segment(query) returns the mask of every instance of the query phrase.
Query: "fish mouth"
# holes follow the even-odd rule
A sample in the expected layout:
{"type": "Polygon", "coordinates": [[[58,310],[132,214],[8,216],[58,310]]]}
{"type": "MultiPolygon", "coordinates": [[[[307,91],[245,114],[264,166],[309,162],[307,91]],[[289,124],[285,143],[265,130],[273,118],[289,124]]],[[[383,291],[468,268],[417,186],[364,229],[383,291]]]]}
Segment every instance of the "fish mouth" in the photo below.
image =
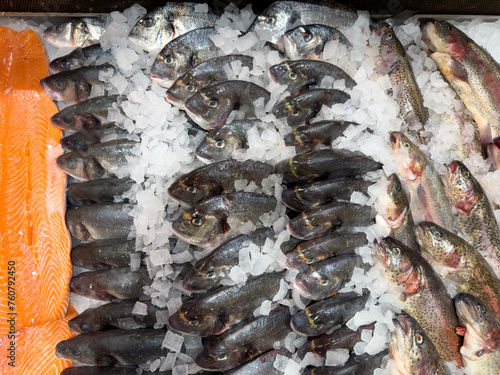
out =
{"type": "Polygon", "coordinates": [[[405,336],[408,335],[409,329],[409,327],[405,318],[403,314],[400,314],[393,318],[393,322],[396,327],[396,329],[399,329],[403,332],[405,336]]]}
{"type": "Polygon", "coordinates": [[[61,97],[59,93],[56,91],[52,90],[46,82],[44,77],[44,79],[40,80],[40,84],[42,88],[49,98],[54,101],[61,101],[61,97]]]}
{"type": "Polygon", "coordinates": [[[388,257],[387,256],[387,252],[385,246],[381,240],[374,239],[374,246],[375,244],[377,250],[375,253],[375,257],[385,265],[387,262],[388,257]]]}
{"type": "Polygon", "coordinates": [[[457,315],[461,321],[462,324],[467,323],[471,323],[477,319],[476,314],[471,313],[474,311],[473,300],[472,302],[466,293],[460,293],[454,297],[454,302],[457,315]]]}
{"type": "Polygon", "coordinates": [[[168,83],[171,82],[161,77],[156,75],[153,73],[150,74],[152,80],[160,86],[163,87],[168,88],[171,84],[168,83]]]}
{"type": "Polygon", "coordinates": [[[390,137],[390,141],[392,145],[393,150],[395,150],[399,148],[400,146],[400,133],[398,132],[391,132],[390,137]]]}
{"type": "Polygon", "coordinates": [[[458,162],[457,161],[453,161],[453,162],[449,164],[448,169],[449,172],[453,175],[455,174],[459,166],[458,162]]]}
{"type": "Polygon", "coordinates": [[[275,69],[273,66],[271,66],[268,71],[270,78],[276,83],[278,83],[278,81],[275,69]]]}
{"type": "Polygon", "coordinates": [[[300,281],[300,280],[295,279],[293,283],[293,287],[302,295],[307,298],[310,298],[311,294],[308,290],[306,290],[304,286],[300,281]]]}
{"type": "Polygon", "coordinates": [[[420,248],[424,253],[425,251],[425,241],[424,243],[425,237],[425,231],[422,227],[421,223],[420,223],[415,226],[415,233],[417,242],[420,248]]]}

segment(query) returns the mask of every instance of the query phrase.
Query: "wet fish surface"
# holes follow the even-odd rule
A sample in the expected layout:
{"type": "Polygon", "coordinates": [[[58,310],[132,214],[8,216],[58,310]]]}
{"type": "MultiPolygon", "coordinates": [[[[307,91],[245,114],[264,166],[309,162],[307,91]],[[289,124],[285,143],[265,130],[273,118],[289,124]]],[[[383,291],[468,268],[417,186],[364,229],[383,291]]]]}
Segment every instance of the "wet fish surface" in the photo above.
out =
{"type": "Polygon", "coordinates": [[[66,137],[61,138],[60,143],[62,148],[67,151],[74,151],[78,150],[85,151],[87,150],[89,146],[99,143],[101,143],[101,140],[111,137],[115,137],[118,135],[122,135],[126,133],[125,130],[112,124],[107,124],[109,125],[96,129],[83,130],[64,136],[66,137]]]}
{"type": "Polygon", "coordinates": [[[225,373],[227,375],[281,375],[284,373],[274,367],[274,363],[278,355],[289,357],[292,355],[287,349],[280,349],[276,350],[269,351],[246,363],[236,368],[225,373]]]}
{"type": "Polygon", "coordinates": [[[68,71],[83,67],[87,61],[91,60],[95,60],[103,56],[111,56],[111,49],[104,50],[100,44],[96,44],[87,47],[74,49],[71,53],[57,58],[51,61],[49,65],[49,68],[56,73],[64,71],[68,71]]]}
{"type": "MultiPolygon", "coordinates": [[[[59,375],[137,375],[138,367],[116,367],[94,366],[81,366],[79,367],[72,367],[64,369],[59,375]]],[[[165,371],[157,371],[153,372],[147,371],[142,371],[140,375],[172,375],[172,370],[167,370],[165,371]]],[[[202,373],[196,373],[200,375],[202,373]]],[[[212,375],[216,375],[213,372],[212,375]]]]}
{"type": "Polygon", "coordinates": [[[353,374],[360,375],[370,375],[374,373],[375,369],[379,368],[383,359],[387,354],[387,350],[384,350],[376,354],[370,355],[367,353],[360,355],[352,355],[344,365],[340,367],[325,366],[314,368],[309,375],[349,375],[353,374]]]}
{"type": "Polygon", "coordinates": [[[107,17],[81,17],[83,18],[74,19],[58,24],[52,26],[46,29],[43,33],[43,38],[51,44],[57,47],[83,47],[99,43],[100,37],[104,34],[107,20],[107,17]]]}
{"type": "Polygon", "coordinates": [[[73,265],[85,268],[91,270],[99,270],[120,267],[124,267],[130,264],[132,254],[136,253],[135,239],[117,238],[118,239],[99,240],[87,243],[80,244],[72,248],[71,253],[71,261],[73,265]]]}
{"type": "Polygon", "coordinates": [[[97,203],[99,204],[106,203],[113,203],[115,197],[120,196],[120,197],[135,184],[134,180],[127,178],[118,178],[115,177],[111,178],[94,180],[70,184],[66,191],[68,202],[73,206],[78,206],[97,203]]]}

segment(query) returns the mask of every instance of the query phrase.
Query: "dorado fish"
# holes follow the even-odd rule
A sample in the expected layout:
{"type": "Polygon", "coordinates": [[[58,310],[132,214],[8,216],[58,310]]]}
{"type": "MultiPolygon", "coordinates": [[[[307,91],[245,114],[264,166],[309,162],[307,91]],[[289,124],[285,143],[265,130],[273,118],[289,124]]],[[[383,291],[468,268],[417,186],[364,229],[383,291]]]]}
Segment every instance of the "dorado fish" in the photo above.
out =
{"type": "Polygon", "coordinates": [[[57,47],[83,47],[99,43],[100,37],[104,34],[106,27],[107,17],[83,17],[78,19],[74,19],[58,24],[52,26],[46,29],[43,33],[43,38],[51,44],[57,47]]]}
{"type": "Polygon", "coordinates": [[[89,146],[102,142],[100,140],[111,137],[112,138],[119,134],[121,135],[127,133],[125,130],[112,124],[109,124],[100,128],[95,128],[87,130],[81,130],[75,133],[70,134],[64,137],[60,140],[61,147],[65,150],[69,151],[73,151],[77,150],[86,151],[89,146]]]}
{"type": "Polygon", "coordinates": [[[99,270],[120,267],[124,267],[130,264],[132,254],[136,253],[135,239],[130,239],[132,240],[118,238],[118,239],[99,240],[88,243],[82,243],[72,248],[71,253],[71,261],[73,265],[85,268],[91,270],[99,270]]]}
{"type": "Polygon", "coordinates": [[[283,348],[283,349],[269,351],[246,363],[224,374],[229,375],[283,375],[283,372],[274,367],[275,361],[278,355],[286,357],[290,357],[291,353],[287,349],[283,348]]]}
{"type": "Polygon", "coordinates": [[[49,68],[56,73],[64,71],[68,71],[80,68],[84,66],[89,61],[94,61],[98,58],[105,56],[111,56],[111,49],[104,50],[100,44],[96,44],[83,48],[78,48],[74,50],[70,53],[61,57],[59,57],[51,61],[49,65],[49,68]]]}
{"type": "MultiPolygon", "coordinates": [[[[109,178],[76,183],[68,185],[66,192],[68,202],[73,206],[78,206],[96,203],[113,203],[116,196],[122,197],[124,193],[130,189],[135,184],[134,180],[126,178],[109,178]]],[[[128,200],[124,199],[125,203],[128,200]]]]}

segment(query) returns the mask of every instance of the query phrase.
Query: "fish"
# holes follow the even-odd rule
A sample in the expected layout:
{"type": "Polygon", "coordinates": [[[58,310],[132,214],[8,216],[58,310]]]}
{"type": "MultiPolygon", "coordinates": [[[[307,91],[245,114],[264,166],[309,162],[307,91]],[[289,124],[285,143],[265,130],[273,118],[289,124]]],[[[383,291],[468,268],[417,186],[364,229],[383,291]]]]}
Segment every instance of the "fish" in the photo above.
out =
{"type": "Polygon", "coordinates": [[[332,233],[301,243],[293,250],[286,254],[286,267],[299,269],[305,266],[320,262],[339,254],[353,254],[356,248],[366,245],[368,242],[364,233],[332,233]]]}
{"type": "Polygon", "coordinates": [[[201,89],[195,94],[188,99],[185,105],[188,116],[197,124],[202,128],[206,130],[212,130],[218,126],[224,124],[233,110],[241,111],[244,118],[256,118],[256,107],[255,102],[261,98],[264,100],[263,104],[267,103],[270,99],[270,93],[263,88],[251,82],[236,80],[227,80],[201,89]]]}
{"type": "Polygon", "coordinates": [[[381,60],[375,70],[380,74],[387,74],[391,82],[394,95],[399,106],[399,117],[404,121],[405,125],[404,131],[417,139],[420,144],[426,144],[428,140],[422,135],[426,123],[429,117],[427,109],[424,105],[422,94],[418,86],[409,60],[404,47],[398,39],[393,29],[386,22],[380,22],[375,30],[375,34],[381,37],[379,49],[381,60]]]}
{"type": "Polygon", "coordinates": [[[99,39],[104,33],[106,29],[107,17],[84,17],[74,19],[54,25],[43,31],[43,38],[49,43],[57,47],[84,47],[99,43],[99,39]]]}
{"type": "Polygon", "coordinates": [[[318,114],[324,105],[330,107],[335,104],[344,103],[351,98],[349,94],[343,91],[332,89],[311,89],[293,96],[288,96],[273,106],[272,113],[279,118],[286,118],[288,125],[294,128],[300,125],[306,124],[318,114]]]}
{"type": "Polygon", "coordinates": [[[496,170],[500,168],[500,137],[499,137],[492,139],[492,142],[488,143],[487,148],[487,153],[488,157],[492,164],[493,169],[496,170]]]}
{"type": "Polygon", "coordinates": [[[273,174],[273,166],[261,162],[247,161],[241,162],[233,160],[217,162],[203,166],[179,177],[170,185],[167,191],[169,196],[181,205],[190,207],[208,198],[225,193],[235,192],[235,181],[244,179],[249,183],[253,182],[259,186],[263,180],[273,174]]]}
{"type": "Polygon", "coordinates": [[[356,11],[346,5],[334,2],[322,3],[312,3],[293,1],[276,1],[271,4],[257,16],[250,26],[247,32],[265,35],[271,43],[283,47],[283,36],[286,31],[291,28],[298,22],[305,24],[320,24],[342,29],[346,29],[352,25],[358,17],[356,11]]]}
{"type": "Polygon", "coordinates": [[[134,151],[139,143],[126,139],[117,139],[89,146],[86,151],[82,151],[78,150],[65,153],[57,158],[56,162],[59,167],[69,175],[77,179],[86,181],[103,178],[108,178],[115,177],[115,173],[119,168],[123,168],[128,162],[127,158],[135,155],[134,151]]]}
{"type": "Polygon", "coordinates": [[[83,130],[67,135],[60,140],[61,147],[67,151],[72,151],[79,150],[86,151],[89,146],[99,143],[101,143],[101,139],[104,139],[111,136],[112,137],[118,134],[123,134],[127,132],[123,129],[113,125],[114,124],[110,124],[106,126],[98,129],[83,130]]]}
{"type": "Polygon", "coordinates": [[[269,315],[264,315],[252,320],[246,320],[217,337],[208,339],[203,349],[197,356],[195,360],[196,365],[205,370],[216,371],[227,371],[271,349],[280,349],[274,347],[276,342],[284,340],[288,334],[292,332],[289,322],[291,317],[288,306],[281,306],[270,312],[269,315]]]}
{"type": "Polygon", "coordinates": [[[201,88],[209,86],[218,82],[229,80],[228,72],[235,71],[244,67],[253,70],[253,57],[235,54],[211,58],[195,66],[180,77],[169,87],[166,93],[167,101],[181,109],[185,109],[185,102],[201,88]]]}
{"type": "Polygon", "coordinates": [[[301,271],[296,277],[293,284],[294,289],[306,298],[315,301],[322,300],[335,294],[350,280],[355,267],[362,267],[363,263],[360,256],[353,254],[341,254],[308,266],[306,270],[301,271]]]}
{"type": "MultiPolygon", "coordinates": [[[[121,367],[99,366],[80,366],[78,367],[71,367],[64,370],[59,375],[137,375],[139,367],[121,367]]],[[[142,371],[140,375],[172,375],[172,370],[168,370],[164,371],[157,371],[153,372],[147,371],[142,371]]]]}
{"type": "Polygon", "coordinates": [[[439,175],[431,162],[424,153],[401,132],[391,132],[390,138],[395,160],[399,163],[400,167],[397,173],[409,198],[410,206],[415,224],[417,224],[421,221],[431,221],[443,227],[448,230],[453,231],[453,216],[451,210],[450,203],[447,197],[444,186],[439,175]]]}
{"type": "Polygon", "coordinates": [[[104,50],[100,44],[95,44],[90,46],[82,48],[77,48],[70,53],[66,55],[59,57],[55,59],[50,62],[49,67],[53,72],[58,73],[64,71],[68,71],[80,68],[86,65],[86,63],[90,61],[94,61],[99,58],[105,56],[111,56],[111,49],[104,50]]]}
{"type": "Polygon", "coordinates": [[[283,278],[284,272],[266,274],[256,277],[249,278],[246,282],[240,285],[223,286],[182,304],[178,311],[171,315],[168,321],[168,327],[173,330],[190,335],[205,337],[222,333],[238,323],[252,316],[254,309],[261,306],[262,302],[266,300],[272,300],[279,290],[281,279],[283,278]]]}
{"type": "MultiPolygon", "coordinates": [[[[445,269],[447,278],[454,280],[457,284],[457,293],[464,292],[473,295],[486,303],[493,310],[496,315],[500,316],[500,282],[493,269],[475,248],[457,235],[444,229],[433,223],[429,222],[422,222],[417,225],[415,230],[423,255],[428,261],[437,271],[438,265],[445,269]]],[[[440,270],[439,275],[445,274],[440,270]]]]}
{"type": "Polygon", "coordinates": [[[385,350],[373,355],[367,353],[360,355],[352,355],[342,367],[327,366],[317,367],[313,369],[309,375],[350,375],[354,374],[359,375],[368,375],[373,374],[376,369],[380,367],[384,358],[387,354],[387,350],[385,350]]]}
{"type": "Polygon", "coordinates": [[[395,172],[387,178],[388,183],[386,191],[378,197],[382,212],[377,213],[376,221],[388,229],[391,237],[393,237],[407,246],[418,251],[419,249],[415,234],[415,226],[408,199],[402,187],[401,182],[395,172]]]}
{"type": "Polygon", "coordinates": [[[459,349],[461,344],[460,337],[454,332],[458,324],[452,301],[443,282],[435,272],[431,266],[416,250],[409,248],[400,242],[390,237],[386,237],[378,241],[374,258],[382,267],[382,276],[391,284],[397,287],[401,292],[399,298],[404,305],[403,311],[411,315],[421,326],[436,348],[441,358],[446,362],[455,361],[459,368],[462,364],[459,349]]]}
{"type": "Polygon", "coordinates": [[[454,297],[454,302],[460,326],[457,332],[464,336],[464,343],[460,350],[466,369],[470,374],[477,375],[491,375],[499,373],[500,355],[500,319],[484,302],[469,294],[461,293],[454,297]]]}
{"type": "Polygon", "coordinates": [[[285,184],[306,182],[330,178],[347,177],[359,176],[370,171],[374,171],[381,168],[382,164],[360,153],[344,149],[322,149],[320,150],[315,150],[309,153],[301,154],[292,157],[277,163],[275,167],[275,173],[283,174],[283,181],[285,184]]]}
{"type": "Polygon", "coordinates": [[[285,32],[283,38],[284,49],[287,57],[292,60],[305,59],[314,59],[319,60],[327,42],[335,40],[347,47],[353,47],[349,41],[341,32],[334,28],[326,25],[314,24],[310,24],[308,25],[300,25],[285,32]]]}
{"type": "Polygon", "coordinates": [[[81,102],[92,97],[103,95],[105,88],[105,82],[115,73],[115,68],[109,64],[103,64],[103,65],[84,67],[69,71],[65,71],[51,75],[40,80],[40,84],[43,89],[50,98],[55,101],[66,101],[76,103],[81,102]]]}
{"type": "Polygon", "coordinates": [[[130,267],[122,267],[105,270],[90,271],[81,273],[71,278],[70,289],[72,293],[92,299],[103,301],[114,301],[122,299],[136,299],[143,296],[143,287],[151,284],[152,280],[149,276],[147,269],[144,266],[135,271],[131,271],[130,267]]]}
{"type": "Polygon", "coordinates": [[[290,324],[292,329],[299,334],[309,336],[317,336],[326,332],[336,325],[345,323],[355,315],[359,311],[364,308],[366,301],[368,300],[369,292],[365,292],[361,295],[353,292],[339,293],[326,299],[312,303],[303,310],[298,312],[292,316],[290,324]]]}
{"type": "Polygon", "coordinates": [[[52,124],[60,129],[74,132],[81,130],[88,130],[101,127],[102,125],[111,123],[108,118],[109,109],[121,102],[121,97],[118,95],[110,95],[108,96],[102,96],[91,98],[79,103],[66,107],[51,117],[52,124]]]}
{"type": "Polygon", "coordinates": [[[448,165],[446,173],[442,177],[446,193],[451,204],[456,220],[456,227],[466,240],[476,249],[481,251],[492,266],[498,277],[500,274],[500,230],[490,202],[481,185],[466,166],[461,162],[456,160],[448,165]]]}
{"type": "Polygon", "coordinates": [[[98,240],[87,243],[81,243],[71,249],[71,261],[73,265],[85,268],[91,270],[100,270],[128,266],[131,260],[130,255],[136,253],[135,239],[117,238],[118,239],[98,240]]]}
{"type": "Polygon", "coordinates": [[[164,46],[157,56],[151,68],[150,72],[152,80],[161,86],[168,88],[180,77],[197,65],[209,59],[216,57],[220,54],[219,50],[210,37],[217,34],[215,27],[204,27],[192,30],[182,35],[177,37],[164,46]]]}
{"type": "Polygon", "coordinates": [[[371,225],[374,221],[374,214],[371,207],[347,202],[334,202],[304,210],[300,215],[290,220],[286,227],[290,234],[299,239],[306,240],[313,239],[332,232],[340,232],[342,233],[352,231],[352,227],[361,227],[371,225]]]}
{"type": "Polygon", "coordinates": [[[209,8],[206,12],[196,10],[199,4],[190,2],[169,2],[164,5],[156,8],[149,12],[138,20],[132,29],[129,34],[129,38],[133,43],[138,45],[148,52],[153,52],[162,48],[175,38],[192,30],[205,27],[214,26],[216,21],[219,19],[219,15],[209,8]]]}
{"type": "Polygon", "coordinates": [[[248,148],[247,135],[247,131],[255,127],[263,124],[260,120],[252,119],[246,119],[244,120],[234,120],[228,124],[222,124],[206,135],[197,147],[195,152],[198,159],[205,163],[209,163],[222,160],[230,159],[232,156],[235,150],[248,148]]]}
{"type": "Polygon", "coordinates": [[[327,62],[316,60],[306,60],[286,60],[278,64],[272,65],[269,69],[269,75],[273,81],[286,86],[292,95],[296,95],[305,90],[310,86],[315,85],[319,85],[325,77],[331,77],[336,81],[344,80],[345,87],[351,89],[357,84],[345,71],[338,67],[327,62]]]}
{"type": "Polygon", "coordinates": [[[284,137],[285,145],[290,146],[295,146],[297,153],[300,153],[313,150],[320,144],[331,145],[332,141],[341,136],[348,127],[352,125],[354,126],[358,125],[352,122],[338,121],[331,121],[327,120],[299,126],[293,129],[293,131],[284,137]]]}
{"type": "Polygon", "coordinates": [[[391,334],[391,341],[389,345],[389,350],[391,358],[395,363],[398,373],[402,375],[426,374],[449,375],[449,371],[440,357],[434,345],[422,328],[414,318],[407,314],[397,314],[393,321],[395,329],[391,334]]]}
{"type": "Polygon", "coordinates": [[[274,367],[274,363],[278,355],[288,357],[292,355],[286,348],[281,349],[269,351],[246,363],[241,365],[236,368],[226,372],[226,375],[281,375],[284,373],[274,367]]]}
{"type": "Polygon", "coordinates": [[[71,360],[73,364],[78,364],[88,366],[135,366],[168,354],[169,350],[162,347],[162,343],[168,330],[162,329],[147,329],[131,330],[117,329],[92,332],[76,336],[70,339],[59,342],[56,347],[56,355],[62,359],[71,360]]]}
{"type": "Polygon", "coordinates": [[[374,183],[364,180],[360,178],[342,177],[338,178],[323,180],[305,184],[299,184],[282,192],[281,199],[283,204],[292,210],[300,212],[304,210],[337,201],[349,201],[353,192],[367,193],[368,187],[374,183]]]}
{"type": "MultiPolygon", "coordinates": [[[[93,180],[84,182],[75,183],[68,185],[66,192],[68,202],[73,206],[79,206],[96,203],[100,204],[105,203],[113,203],[116,196],[121,196],[135,185],[135,181],[128,178],[119,178],[113,177],[113,178],[93,180]]],[[[128,199],[123,199],[126,204],[128,199]]]]}
{"type": "Polygon", "coordinates": [[[113,204],[95,204],[68,208],[66,212],[66,222],[69,231],[74,238],[82,241],[90,241],[117,238],[126,238],[130,231],[133,223],[133,219],[127,212],[131,206],[123,203],[115,203],[113,204]]]}

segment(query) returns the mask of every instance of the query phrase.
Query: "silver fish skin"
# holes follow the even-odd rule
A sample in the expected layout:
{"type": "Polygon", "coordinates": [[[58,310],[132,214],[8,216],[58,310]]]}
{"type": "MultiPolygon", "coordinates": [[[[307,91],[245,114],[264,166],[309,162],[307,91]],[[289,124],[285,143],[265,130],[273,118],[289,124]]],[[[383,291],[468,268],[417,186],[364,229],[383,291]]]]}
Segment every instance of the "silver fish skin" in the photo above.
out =
{"type": "Polygon", "coordinates": [[[82,130],[75,133],[70,134],[64,137],[60,140],[61,147],[66,151],[74,151],[78,150],[85,151],[89,148],[88,147],[96,144],[101,143],[101,139],[114,135],[123,134],[128,132],[112,123],[100,128],[95,128],[87,130],[82,130]]]}
{"type": "Polygon", "coordinates": [[[289,357],[292,355],[286,348],[281,349],[269,351],[246,363],[234,369],[227,372],[226,375],[281,375],[284,373],[274,367],[274,363],[278,355],[289,357]]]}
{"type": "Polygon", "coordinates": [[[311,372],[307,375],[350,375],[354,374],[359,375],[372,375],[376,369],[380,367],[384,358],[387,354],[387,350],[384,350],[376,354],[372,355],[367,353],[360,355],[351,355],[345,364],[341,367],[329,366],[325,366],[313,368],[311,372]]]}
{"type": "Polygon", "coordinates": [[[233,110],[237,110],[243,113],[244,118],[256,118],[254,102],[263,97],[265,105],[270,99],[270,93],[263,88],[251,82],[235,80],[228,80],[201,89],[195,94],[189,98],[185,105],[186,111],[190,118],[202,128],[206,130],[212,130],[218,126],[225,123],[227,119],[233,110]]]}
{"type": "Polygon", "coordinates": [[[100,270],[128,266],[130,263],[132,254],[136,253],[135,239],[117,238],[118,239],[98,240],[87,243],[82,243],[76,246],[71,249],[71,261],[73,265],[85,268],[91,270],[100,270]]]}
{"type": "MultiPolygon", "coordinates": [[[[127,367],[93,366],[81,366],[77,367],[70,367],[63,370],[59,375],[137,375],[138,367],[127,367]]],[[[167,370],[165,371],[157,371],[153,372],[147,371],[142,371],[140,375],[172,375],[172,370],[167,370]]],[[[203,375],[200,373],[195,373],[198,375],[203,375]]],[[[204,373],[205,375],[209,375],[208,373],[204,373]]]]}
{"type": "Polygon", "coordinates": [[[82,48],[78,48],[66,55],[59,57],[55,59],[50,62],[49,67],[52,71],[56,73],[64,71],[68,71],[80,68],[87,64],[85,63],[90,60],[95,60],[100,57],[105,56],[111,56],[111,49],[104,50],[100,44],[96,44],[86,47],[82,48]]]}
{"type": "Polygon", "coordinates": [[[107,17],[83,17],[78,19],[74,19],[63,23],[54,25],[46,29],[43,33],[43,38],[51,44],[57,47],[84,47],[99,43],[99,38],[104,34],[107,20],[107,17]]]}
{"type": "Polygon", "coordinates": [[[70,184],[67,188],[66,193],[69,204],[73,206],[81,206],[86,204],[101,203],[113,203],[116,196],[121,196],[135,184],[134,180],[126,178],[114,178],[95,180],[70,184]]]}
{"type": "Polygon", "coordinates": [[[172,40],[190,31],[200,28],[214,26],[216,21],[219,17],[210,7],[207,12],[196,11],[196,7],[200,4],[189,2],[169,2],[162,6],[156,8],[139,19],[129,34],[129,39],[134,43],[142,47],[145,51],[150,52],[158,51],[166,45],[172,40]]]}
{"type": "Polygon", "coordinates": [[[176,38],[163,47],[157,56],[151,68],[151,78],[162,87],[169,87],[179,78],[195,66],[209,59],[216,57],[220,54],[219,50],[209,36],[216,35],[217,31],[214,27],[205,27],[190,31],[176,38]]]}

